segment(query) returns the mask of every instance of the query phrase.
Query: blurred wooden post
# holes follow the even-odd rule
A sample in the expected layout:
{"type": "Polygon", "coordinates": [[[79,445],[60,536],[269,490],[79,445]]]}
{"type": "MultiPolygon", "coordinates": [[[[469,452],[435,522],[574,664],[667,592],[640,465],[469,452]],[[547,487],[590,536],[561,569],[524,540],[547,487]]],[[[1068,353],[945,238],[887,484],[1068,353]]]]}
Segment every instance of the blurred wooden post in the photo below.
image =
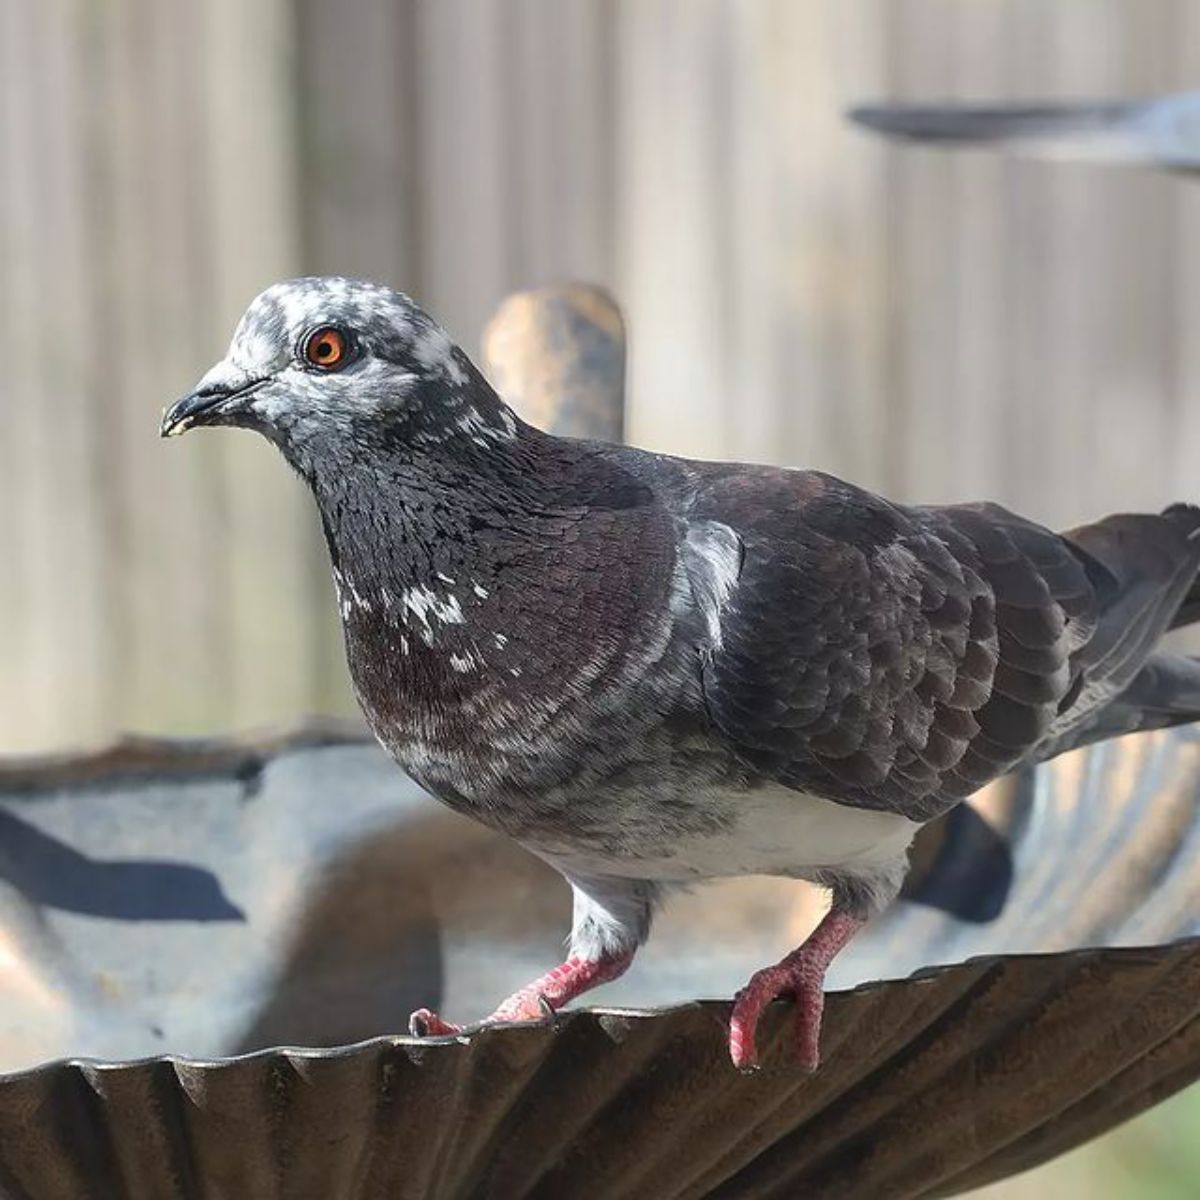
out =
{"type": "Polygon", "coordinates": [[[531,423],[561,435],[621,441],[624,429],[625,338],[624,321],[615,300],[601,288],[584,284],[570,284],[514,293],[504,300],[484,331],[482,347],[485,372],[504,399],[531,423]]]}

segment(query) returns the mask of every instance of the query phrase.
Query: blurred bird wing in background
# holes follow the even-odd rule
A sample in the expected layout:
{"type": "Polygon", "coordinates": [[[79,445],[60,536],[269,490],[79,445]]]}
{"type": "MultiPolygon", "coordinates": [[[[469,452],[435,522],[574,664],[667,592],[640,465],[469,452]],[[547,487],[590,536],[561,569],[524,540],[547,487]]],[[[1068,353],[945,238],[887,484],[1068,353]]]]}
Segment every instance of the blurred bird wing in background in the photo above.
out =
{"type": "Polygon", "coordinates": [[[1142,100],[1034,104],[982,105],[959,103],[927,104],[865,104],[851,108],[846,115],[859,126],[892,138],[946,146],[969,145],[999,145],[1023,154],[1045,158],[1156,167],[1184,171],[1200,168],[1200,91],[1142,100]]]}

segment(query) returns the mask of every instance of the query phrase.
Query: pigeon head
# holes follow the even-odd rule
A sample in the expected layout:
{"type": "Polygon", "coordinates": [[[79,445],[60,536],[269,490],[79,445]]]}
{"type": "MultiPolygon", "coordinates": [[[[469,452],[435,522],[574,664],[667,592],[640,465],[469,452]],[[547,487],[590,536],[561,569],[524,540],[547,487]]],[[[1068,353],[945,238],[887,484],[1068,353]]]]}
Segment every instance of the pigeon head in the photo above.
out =
{"type": "Polygon", "coordinates": [[[309,277],[275,284],[254,299],[238,324],[226,356],[205,374],[193,391],[167,408],[159,431],[165,437],[202,425],[229,425],[255,429],[274,441],[298,469],[389,446],[451,442],[487,446],[490,441],[512,439],[516,426],[512,415],[445,331],[405,295],[378,284],[336,277],[309,277]]]}

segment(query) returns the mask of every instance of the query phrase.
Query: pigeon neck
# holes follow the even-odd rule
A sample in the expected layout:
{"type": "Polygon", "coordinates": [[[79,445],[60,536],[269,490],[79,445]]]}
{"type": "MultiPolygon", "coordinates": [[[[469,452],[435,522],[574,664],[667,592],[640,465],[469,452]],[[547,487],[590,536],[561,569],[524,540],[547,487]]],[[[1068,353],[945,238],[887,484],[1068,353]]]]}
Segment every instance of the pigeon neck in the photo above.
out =
{"type": "Polygon", "coordinates": [[[352,676],[368,720],[397,757],[431,788],[439,781],[425,758],[436,747],[456,779],[461,749],[479,742],[478,729],[486,725],[499,737],[510,721],[527,730],[566,697],[620,674],[624,663],[660,639],[674,566],[673,525],[650,491],[597,444],[554,438],[516,422],[513,437],[498,442],[409,444],[391,454],[356,460],[314,484],[330,549],[352,676]]]}
{"type": "Polygon", "coordinates": [[[571,466],[556,449],[557,440],[521,423],[504,407],[505,424],[483,420],[475,408],[454,427],[341,461],[334,470],[310,479],[321,514],[335,574],[364,592],[446,583],[446,579],[493,571],[505,545],[525,541],[535,526],[566,507],[571,508],[571,466]]]}

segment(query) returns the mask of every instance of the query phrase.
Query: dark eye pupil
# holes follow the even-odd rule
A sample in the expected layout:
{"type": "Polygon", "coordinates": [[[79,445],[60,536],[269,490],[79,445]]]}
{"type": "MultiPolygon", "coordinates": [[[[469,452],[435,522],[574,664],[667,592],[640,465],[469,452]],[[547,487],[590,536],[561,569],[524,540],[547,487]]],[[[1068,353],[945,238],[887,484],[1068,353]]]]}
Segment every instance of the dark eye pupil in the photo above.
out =
{"type": "Polygon", "coordinates": [[[334,345],[329,341],[321,341],[317,347],[317,356],[320,358],[327,358],[332,356],[334,352],[334,345]]]}

